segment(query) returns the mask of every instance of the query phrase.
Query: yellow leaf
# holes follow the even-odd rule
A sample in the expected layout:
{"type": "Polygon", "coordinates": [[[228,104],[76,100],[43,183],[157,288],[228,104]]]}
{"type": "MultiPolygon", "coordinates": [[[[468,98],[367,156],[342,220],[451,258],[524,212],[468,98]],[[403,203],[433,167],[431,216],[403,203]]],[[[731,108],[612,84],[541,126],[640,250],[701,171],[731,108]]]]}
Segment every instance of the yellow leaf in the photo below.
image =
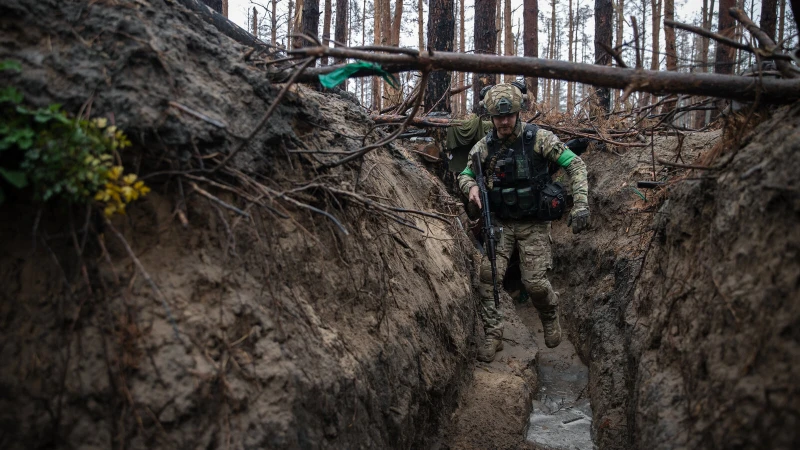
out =
{"type": "Polygon", "coordinates": [[[135,192],[132,188],[128,186],[125,186],[121,188],[122,197],[123,196],[124,198],[126,203],[131,201],[135,192]]]}
{"type": "Polygon", "coordinates": [[[95,125],[99,128],[105,128],[107,124],[107,119],[105,118],[95,118],[93,121],[95,125]]]}
{"type": "Polygon", "coordinates": [[[152,190],[149,187],[145,186],[144,186],[139,189],[141,196],[144,196],[152,190]]]}
{"type": "Polygon", "coordinates": [[[104,214],[108,217],[112,216],[116,210],[116,205],[112,204],[110,204],[106,206],[104,210],[104,214]]]}
{"type": "Polygon", "coordinates": [[[124,175],[123,180],[124,182],[129,185],[133,184],[136,180],[137,179],[137,175],[135,174],[129,174],[125,176],[124,175]]]}
{"type": "Polygon", "coordinates": [[[123,171],[123,167],[121,166],[114,166],[109,170],[108,174],[108,178],[115,181],[118,180],[119,176],[121,175],[123,171]]]}

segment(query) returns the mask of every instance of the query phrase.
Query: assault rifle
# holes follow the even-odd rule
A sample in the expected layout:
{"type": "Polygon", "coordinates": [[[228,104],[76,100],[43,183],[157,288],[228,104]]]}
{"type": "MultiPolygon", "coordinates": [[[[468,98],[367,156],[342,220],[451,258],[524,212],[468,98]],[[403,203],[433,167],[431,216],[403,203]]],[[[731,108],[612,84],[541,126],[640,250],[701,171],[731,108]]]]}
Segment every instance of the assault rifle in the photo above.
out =
{"type": "Polygon", "coordinates": [[[484,243],[486,250],[486,254],[491,263],[492,282],[495,307],[499,307],[499,293],[497,285],[496,250],[496,242],[495,229],[492,225],[489,207],[489,199],[485,177],[482,170],[479,152],[475,152],[472,156],[473,167],[476,171],[476,179],[480,194],[480,200],[482,207],[483,229],[484,243]]]}

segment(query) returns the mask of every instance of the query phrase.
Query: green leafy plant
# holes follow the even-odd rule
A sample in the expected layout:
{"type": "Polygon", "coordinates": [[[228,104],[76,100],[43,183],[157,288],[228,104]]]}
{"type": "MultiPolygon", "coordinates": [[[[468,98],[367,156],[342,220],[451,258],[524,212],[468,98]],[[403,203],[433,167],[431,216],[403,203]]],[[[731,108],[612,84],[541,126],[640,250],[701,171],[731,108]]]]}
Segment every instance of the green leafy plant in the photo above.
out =
{"type": "MultiPolygon", "coordinates": [[[[0,94],[0,176],[12,186],[21,189],[31,185],[38,200],[58,199],[78,203],[94,200],[101,203],[106,215],[125,212],[125,204],[149,193],[149,188],[133,174],[123,175],[123,167],[113,162],[119,159],[117,152],[131,145],[123,132],[103,118],[71,118],[58,103],[44,108],[31,109],[23,105],[24,96],[13,87],[2,87],[0,94]]],[[[21,71],[20,63],[13,61],[0,61],[0,71],[10,70],[21,71]]],[[[4,193],[0,189],[0,204],[4,199],[4,193]]]]}

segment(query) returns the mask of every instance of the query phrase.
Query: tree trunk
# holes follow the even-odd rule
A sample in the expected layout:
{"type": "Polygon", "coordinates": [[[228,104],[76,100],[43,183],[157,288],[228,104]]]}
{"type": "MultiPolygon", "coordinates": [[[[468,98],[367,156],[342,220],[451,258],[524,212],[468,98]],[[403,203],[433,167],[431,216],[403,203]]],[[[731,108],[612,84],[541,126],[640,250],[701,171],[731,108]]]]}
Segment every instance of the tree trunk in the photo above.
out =
{"type": "MultiPolygon", "coordinates": [[[[666,68],[670,71],[677,71],[677,55],[675,31],[673,27],[665,27],[666,59],[666,68]]],[[[664,20],[674,20],[674,0],[664,0],[664,20]]]]}
{"type": "MultiPolygon", "coordinates": [[[[514,43],[512,25],[512,19],[511,0],[504,0],[504,50],[503,54],[507,56],[514,56],[513,47],[514,43]]],[[[504,77],[504,82],[509,83],[515,80],[514,74],[506,74],[504,77]]]]}
{"type": "Polygon", "coordinates": [[[502,48],[503,36],[502,32],[503,26],[502,18],[503,12],[503,0],[497,0],[496,5],[495,24],[496,42],[495,55],[502,55],[502,48]]]}
{"type": "Polygon", "coordinates": [[[258,13],[256,7],[253,7],[252,11],[251,22],[251,32],[257,39],[258,37],[258,13]]]}
{"type": "MultiPolygon", "coordinates": [[[[304,0],[302,12],[302,33],[312,37],[318,38],[319,34],[319,0],[304,0]]],[[[303,39],[300,42],[300,46],[310,46],[314,45],[303,39]]]]}
{"type": "MultiPolygon", "coordinates": [[[[382,0],[382,8],[383,14],[381,19],[382,23],[381,28],[381,45],[386,46],[392,46],[393,40],[392,17],[392,0],[382,0]]],[[[384,107],[400,103],[399,95],[398,91],[393,88],[387,83],[383,82],[383,97],[384,107]]]]}
{"type": "MultiPolygon", "coordinates": [[[[624,7],[625,5],[624,0],[619,0],[613,5],[615,12],[615,28],[616,28],[614,45],[616,50],[621,52],[623,47],[624,35],[624,14],[625,16],[624,7]]],[[[621,98],[622,92],[621,90],[615,90],[615,103],[621,98]]]]}
{"type": "MultiPolygon", "coordinates": [[[[538,57],[538,0],[524,0],[523,7],[523,54],[527,57],[538,57]]],[[[526,78],[526,86],[528,90],[529,99],[532,105],[538,100],[538,78],[532,77],[526,78]]]]}
{"type": "Polygon", "coordinates": [[[661,0],[651,0],[652,20],[652,49],[653,49],[650,69],[656,71],[660,69],[660,27],[662,19],[661,14],[661,0]]]}
{"type": "Polygon", "coordinates": [[[288,4],[287,27],[287,33],[285,46],[288,50],[291,46],[292,41],[291,37],[293,30],[292,26],[293,24],[293,8],[294,4],[293,0],[289,0],[288,4]]]}
{"type": "Polygon", "coordinates": [[[418,0],[418,44],[419,50],[421,53],[424,49],[424,7],[423,0],[418,0]]]}
{"type": "MultiPolygon", "coordinates": [[[[361,31],[361,35],[362,39],[361,44],[362,48],[366,43],[365,39],[366,33],[366,17],[367,11],[366,9],[367,5],[367,1],[363,0],[362,12],[361,31]]],[[[366,80],[362,80],[361,89],[361,96],[362,94],[361,103],[363,105],[365,105],[365,92],[364,94],[366,80]]]]}
{"type": "MultiPolygon", "coordinates": [[[[332,7],[331,0],[324,0],[324,16],[323,20],[322,45],[329,45],[331,23],[332,7]]],[[[321,58],[321,65],[328,65],[328,57],[321,58]]]]}
{"type": "MultiPolygon", "coordinates": [[[[613,26],[613,10],[611,0],[595,0],[595,39],[600,42],[610,47],[612,42],[613,26]]],[[[598,104],[605,112],[610,112],[610,91],[607,87],[597,89],[598,104]]],[[[596,44],[594,54],[596,64],[604,66],[609,65],[611,61],[611,57],[601,46],[596,44]]]]}
{"type": "MultiPolygon", "coordinates": [[[[374,12],[374,22],[373,31],[374,38],[373,45],[377,46],[381,45],[381,31],[382,21],[381,17],[383,13],[383,0],[374,0],[373,8],[374,12]]],[[[379,77],[372,77],[372,109],[379,112],[382,108],[381,99],[381,94],[382,90],[381,85],[381,81],[379,77]]]]}
{"type": "MultiPolygon", "coordinates": [[[[574,26],[573,17],[573,5],[572,0],[569,0],[568,5],[568,58],[568,62],[575,62],[572,49],[573,43],[573,30],[574,26]]],[[[573,83],[567,83],[567,97],[566,101],[567,113],[571,115],[574,106],[574,102],[572,89],[573,83]]]]}
{"type": "Polygon", "coordinates": [[[293,35],[295,35],[302,32],[303,20],[304,0],[295,0],[295,7],[294,16],[292,19],[292,48],[299,48],[303,46],[304,39],[293,35]]]}
{"type": "MultiPolygon", "coordinates": [[[[453,0],[430,0],[429,5],[428,28],[428,48],[434,51],[442,51],[453,52],[453,39],[455,27],[454,18],[454,5],[453,0]]],[[[426,89],[424,103],[426,112],[433,110],[451,113],[450,94],[451,72],[443,71],[434,71],[430,76],[426,89]]]]}
{"type": "Polygon", "coordinates": [[[778,0],[762,0],[761,9],[760,27],[774,42],[776,37],[777,2],[778,0]]]}
{"type": "MultiPolygon", "coordinates": [[[[348,38],[349,10],[348,0],[337,0],[336,5],[335,27],[334,40],[340,43],[347,45],[348,38]]],[[[334,60],[334,64],[339,64],[344,63],[345,59],[338,58],[334,60]]]]}
{"type": "MultiPolygon", "coordinates": [[[[720,0],[719,4],[718,25],[719,26],[718,33],[723,36],[732,39],[735,28],[735,22],[733,18],[729,13],[729,9],[735,6],[735,0],[720,0]]],[[[733,74],[733,69],[735,52],[734,48],[724,45],[716,45],[715,60],[715,73],[720,74],[733,74]]],[[[716,101],[717,109],[712,112],[712,120],[716,118],[719,114],[729,104],[725,99],[716,101]]]]}
{"type": "Polygon", "coordinates": [[[780,0],[780,11],[779,16],[780,18],[779,23],[778,38],[777,42],[782,43],[784,36],[784,32],[786,19],[785,8],[787,0],[780,0]]]}
{"type": "MultiPolygon", "coordinates": [[[[461,0],[459,4],[459,15],[460,19],[459,28],[459,52],[464,53],[466,48],[465,39],[465,6],[464,4],[465,0],[461,0]]],[[[460,105],[459,110],[461,115],[466,115],[467,111],[467,94],[465,90],[459,94],[459,101],[460,105]]],[[[466,74],[462,71],[458,71],[459,82],[459,86],[464,86],[466,83],[466,74]]]]}
{"type": "MultiPolygon", "coordinates": [[[[660,69],[660,27],[662,18],[661,17],[661,0],[651,0],[652,38],[652,52],[650,69],[656,71],[660,69]]],[[[656,95],[647,95],[649,104],[653,104],[656,103],[656,95]]]]}
{"type": "Polygon", "coordinates": [[[277,2],[279,0],[271,0],[271,15],[270,28],[271,26],[270,35],[271,42],[273,45],[277,45],[277,14],[276,16],[277,2]]]}
{"type": "MultiPolygon", "coordinates": [[[[496,0],[475,0],[474,25],[474,50],[476,55],[492,55],[496,46],[496,37],[494,20],[493,20],[496,8],[496,0]]],[[[479,95],[482,88],[487,85],[495,84],[496,79],[495,74],[475,73],[473,77],[473,112],[480,114],[479,101],[479,95]]]]}
{"type": "MultiPolygon", "coordinates": [[[[548,43],[549,49],[549,59],[557,59],[556,52],[556,33],[557,35],[556,26],[557,22],[556,11],[556,0],[551,0],[551,5],[550,3],[551,10],[550,31],[548,43]]],[[[550,108],[557,107],[555,97],[555,88],[556,82],[552,79],[548,79],[547,82],[548,89],[547,90],[547,101],[550,107],[550,108]]]]}
{"type": "MultiPolygon", "coordinates": [[[[727,10],[735,6],[735,0],[720,0],[719,7],[718,22],[719,26],[718,33],[723,36],[732,39],[735,27],[735,22],[727,10]]],[[[732,74],[733,70],[734,56],[734,48],[724,45],[717,45],[715,57],[715,72],[721,74],[732,74]]]]}
{"type": "Polygon", "coordinates": [[[391,42],[391,46],[399,46],[402,21],[403,9],[403,0],[399,0],[395,2],[394,16],[392,22],[391,31],[392,29],[391,42]]]}

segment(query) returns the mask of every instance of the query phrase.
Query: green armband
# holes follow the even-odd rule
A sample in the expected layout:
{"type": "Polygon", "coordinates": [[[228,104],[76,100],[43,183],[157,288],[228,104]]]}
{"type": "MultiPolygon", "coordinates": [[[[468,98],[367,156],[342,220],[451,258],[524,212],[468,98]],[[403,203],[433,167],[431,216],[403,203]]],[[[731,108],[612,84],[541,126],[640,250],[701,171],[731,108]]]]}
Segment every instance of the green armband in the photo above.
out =
{"type": "Polygon", "coordinates": [[[568,147],[562,153],[558,160],[557,159],[557,164],[561,167],[566,168],[576,156],[568,147]]]}
{"type": "Polygon", "coordinates": [[[474,179],[475,177],[475,175],[471,168],[467,167],[459,174],[462,175],[466,175],[474,179]]]}

